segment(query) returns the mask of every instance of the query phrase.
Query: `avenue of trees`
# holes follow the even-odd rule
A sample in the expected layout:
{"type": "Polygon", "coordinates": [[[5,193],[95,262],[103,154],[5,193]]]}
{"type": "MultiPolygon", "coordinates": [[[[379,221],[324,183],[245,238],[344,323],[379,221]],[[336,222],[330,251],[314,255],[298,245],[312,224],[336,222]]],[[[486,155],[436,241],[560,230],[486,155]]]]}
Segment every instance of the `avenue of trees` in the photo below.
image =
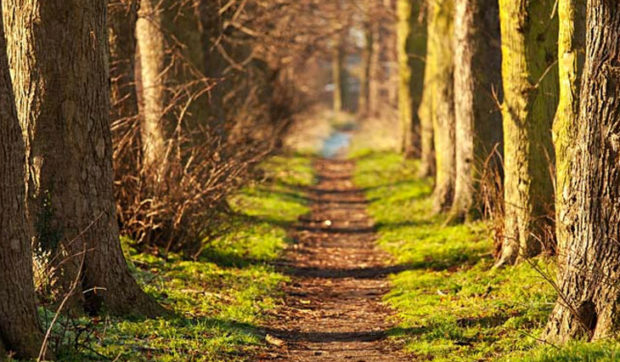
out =
{"type": "Polygon", "coordinates": [[[620,328],[620,290],[618,286],[620,264],[620,3],[613,0],[426,0],[398,0],[399,63],[401,80],[399,110],[403,127],[403,152],[411,155],[411,149],[418,149],[422,176],[434,175],[434,211],[448,213],[448,222],[457,222],[489,215],[500,225],[496,237],[498,244],[496,267],[502,267],[523,261],[544,252],[557,254],[559,269],[557,286],[559,297],[543,336],[547,341],[562,342],[574,338],[601,339],[615,336],[620,328]],[[489,200],[489,185],[497,185],[501,200],[489,200]],[[414,62],[425,48],[423,69],[414,62]],[[416,38],[424,34],[425,46],[416,38]]]}
{"type": "Polygon", "coordinates": [[[497,227],[496,267],[506,267],[543,253],[555,254],[559,263],[558,299],[542,338],[556,344],[580,337],[591,340],[614,337],[620,328],[620,4],[617,0],[338,0],[0,0],[0,361],[8,355],[21,359],[51,358],[36,308],[43,306],[67,315],[139,315],[149,318],[171,314],[143,291],[133,277],[121,249],[120,235],[126,235],[146,250],[159,248],[196,259],[228,210],[226,197],[257,175],[253,167],[280,148],[295,116],[322,96],[315,68],[325,67],[331,79],[330,101],[335,111],[356,110],[360,118],[381,117],[390,107],[397,111],[400,149],[408,157],[419,158],[419,176],[435,178],[433,211],[446,214],[449,224],[490,216],[497,227]],[[348,55],[359,52],[358,93],[349,95],[348,55]]]}
{"type": "Polygon", "coordinates": [[[334,34],[345,34],[346,23],[338,21],[344,11],[320,1],[126,0],[93,1],[63,0],[2,0],[0,23],[0,157],[0,361],[7,355],[24,359],[52,357],[53,351],[46,350],[36,307],[42,305],[66,315],[97,314],[160,316],[171,313],[146,294],[132,277],[121,248],[120,234],[129,236],[144,248],[155,247],[182,252],[186,257],[195,259],[227,209],[226,196],[253,176],[253,167],[278,148],[295,114],[312,98],[298,87],[309,77],[302,73],[307,61],[317,54],[331,55],[334,34]],[[314,29],[322,22],[324,31],[314,29]]]}

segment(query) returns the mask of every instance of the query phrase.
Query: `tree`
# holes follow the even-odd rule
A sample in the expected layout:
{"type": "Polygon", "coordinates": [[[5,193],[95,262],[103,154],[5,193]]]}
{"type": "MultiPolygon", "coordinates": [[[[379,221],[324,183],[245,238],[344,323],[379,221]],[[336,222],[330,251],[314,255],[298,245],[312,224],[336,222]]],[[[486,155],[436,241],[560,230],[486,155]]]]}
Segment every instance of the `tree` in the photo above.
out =
{"type": "Polygon", "coordinates": [[[92,314],[104,309],[115,314],[134,313],[153,316],[163,313],[163,309],[142,291],[130,273],[121,249],[113,193],[112,149],[109,115],[110,101],[108,63],[107,13],[106,2],[84,2],[76,0],[7,0],[3,2],[4,10],[10,9],[14,16],[7,17],[6,30],[11,34],[8,48],[18,115],[25,134],[29,184],[33,186],[28,204],[41,246],[53,250],[65,259],[59,274],[65,293],[74,291],[73,305],[83,300],[85,309],[92,314]],[[75,289],[68,287],[76,280],[82,283],[75,289]]]}
{"type": "Polygon", "coordinates": [[[166,111],[165,73],[168,69],[168,64],[166,60],[166,48],[162,16],[161,1],[157,0],[141,0],[135,30],[140,58],[140,71],[143,107],[140,127],[142,146],[142,160],[144,172],[155,171],[156,175],[163,173],[165,166],[165,135],[163,122],[166,111]]]}
{"type": "Polygon", "coordinates": [[[340,30],[335,37],[332,52],[332,71],[333,93],[333,110],[340,113],[343,109],[345,100],[345,78],[344,63],[345,59],[344,42],[344,35],[340,30]]]}
{"type": "Polygon", "coordinates": [[[398,98],[398,107],[401,138],[401,150],[407,157],[412,154],[413,143],[412,139],[413,125],[413,105],[411,91],[411,83],[412,71],[410,67],[408,49],[408,44],[411,34],[411,26],[412,6],[410,0],[397,0],[397,14],[398,18],[397,31],[397,41],[399,85],[398,98]]]}
{"type": "Polygon", "coordinates": [[[570,172],[573,147],[573,143],[576,138],[579,112],[579,101],[580,79],[584,61],[586,0],[560,0],[558,4],[559,26],[558,52],[559,86],[559,101],[553,125],[553,138],[556,161],[556,194],[555,200],[557,247],[561,266],[562,253],[572,221],[567,217],[569,200],[570,172]]]}
{"type": "Polygon", "coordinates": [[[32,230],[27,221],[26,212],[24,178],[25,172],[25,150],[15,105],[9,70],[2,17],[8,14],[4,12],[0,18],[0,206],[0,268],[0,360],[4,360],[4,354],[11,350],[17,358],[30,359],[37,357],[42,340],[42,336],[36,310],[33,280],[31,243],[32,230]]]}
{"type": "Polygon", "coordinates": [[[424,101],[419,118],[431,118],[433,126],[436,172],[434,197],[434,210],[438,212],[447,210],[450,206],[453,198],[455,178],[455,126],[454,103],[453,62],[452,36],[453,26],[453,12],[454,4],[453,0],[433,0],[428,2],[428,37],[425,80],[424,101]]]}
{"type": "Polygon", "coordinates": [[[476,199],[485,161],[489,156],[502,143],[502,118],[493,95],[495,91],[501,92],[501,57],[498,2],[494,0],[457,0],[455,10],[454,40],[455,64],[454,72],[456,133],[456,176],[454,200],[451,209],[451,219],[456,220],[463,220],[474,215],[480,204],[476,199]]]}
{"type": "Polygon", "coordinates": [[[502,108],[504,135],[504,167],[505,171],[504,190],[505,213],[504,238],[497,266],[514,263],[520,259],[538,254],[542,248],[541,241],[551,229],[551,216],[553,212],[553,191],[550,172],[553,157],[551,126],[557,103],[558,81],[556,65],[557,17],[552,17],[555,0],[530,1],[526,0],[499,0],[502,44],[502,77],[504,93],[502,108]]]}
{"type": "MultiPolygon", "coordinates": [[[[620,277],[620,168],[619,162],[620,142],[620,74],[618,70],[620,27],[620,8],[615,0],[587,0],[585,64],[582,77],[578,123],[574,125],[577,131],[569,146],[573,150],[569,173],[567,190],[569,203],[565,204],[565,217],[573,226],[561,234],[567,239],[560,243],[564,257],[559,288],[560,296],[551,315],[545,333],[547,339],[560,342],[584,336],[592,340],[615,336],[620,328],[619,306],[620,300],[620,290],[617,282],[620,277]]],[[[573,3],[574,16],[579,16],[577,3],[573,3]]]]}

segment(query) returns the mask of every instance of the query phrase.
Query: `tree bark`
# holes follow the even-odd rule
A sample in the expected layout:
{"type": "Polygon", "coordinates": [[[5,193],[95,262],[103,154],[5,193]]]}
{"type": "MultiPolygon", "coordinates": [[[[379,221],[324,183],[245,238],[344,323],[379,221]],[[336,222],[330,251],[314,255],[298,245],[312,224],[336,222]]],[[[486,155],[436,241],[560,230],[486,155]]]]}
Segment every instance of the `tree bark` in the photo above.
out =
{"type": "Polygon", "coordinates": [[[27,220],[25,199],[26,193],[24,180],[25,170],[25,149],[15,105],[9,70],[2,17],[10,14],[3,11],[0,21],[0,206],[0,268],[0,360],[3,360],[8,351],[15,353],[15,357],[22,359],[32,359],[37,357],[43,339],[36,311],[33,279],[31,241],[32,231],[27,220]]]}
{"type": "Polygon", "coordinates": [[[560,0],[558,4],[559,26],[558,53],[559,85],[559,101],[553,125],[553,138],[556,160],[556,197],[555,201],[557,246],[559,265],[562,265],[564,245],[571,226],[571,221],[567,216],[568,212],[571,161],[572,159],[573,143],[577,135],[577,130],[579,111],[579,99],[580,79],[584,61],[586,0],[560,0]]]}
{"type": "Polygon", "coordinates": [[[138,118],[139,111],[135,80],[135,59],[137,42],[135,34],[138,6],[138,0],[109,0],[108,5],[108,33],[110,48],[110,85],[112,106],[111,111],[112,122],[132,122],[138,118]]]}
{"type": "Polygon", "coordinates": [[[365,119],[369,114],[369,105],[371,74],[371,67],[373,58],[374,42],[375,42],[373,30],[374,23],[371,17],[371,13],[373,9],[371,1],[364,1],[364,14],[365,18],[363,26],[365,39],[361,55],[361,64],[359,73],[360,87],[358,102],[358,114],[365,119]]]}
{"type": "Polygon", "coordinates": [[[344,64],[343,35],[337,33],[335,43],[332,50],[332,81],[334,86],[333,95],[333,110],[336,112],[341,112],[344,107],[345,90],[344,79],[344,64]]]}
{"type": "Polygon", "coordinates": [[[406,156],[411,156],[413,152],[412,132],[413,130],[413,107],[411,91],[411,83],[412,71],[410,67],[408,49],[408,44],[411,34],[411,26],[412,6],[410,0],[397,0],[397,15],[398,19],[397,30],[397,40],[398,72],[399,76],[398,95],[398,108],[400,129],[401,145],[400,143],[401,152],[406,156]]]}
{"type": "Polygon", "coordinates": [[[425,2],[427,7],[426,12],[425,42],[424,63],[424,73],[421,82],[422,86],[419,106],[417,110],[417,114],[420,121],[420,142],[421,146],[419,177],[430,177],[435,175],[435,161],[434,138],[434,133],[432,115],[433,93],[431,89],[432,82],[431,81],[434,69],[429,65],[431,59],[429,51],[430,43],[430,39],[429,34],[434,33],[434,29],[435,23],[429,19],[428,9],[430,4],[430,0],[425,2]]]}
{"type": "Polygon", "coordinates": [[[40,213],[35,214],[34,224],[51,230],[39,229],[39,242],[49,244],[46,239],[52,230],[68,260],[62,267],[62,279],[67,293],[69,284],[76,280],[82,281],[75,296],[84,296],[86,311],[93,313],[99,312],[104,308],[115,315],[133,313],[152,316],[163,313],[163,309],[143,292],[130,274],[120,246],[113,194],[112,148],[109,117],[110,101],[106,2],[86,2],[75,0],[4,0],[4,9],[14,13],[6,27],[12,33],[8,47],[16,97],[21,101],[18,114],[27,138],[29,179],[34,186],[31,202],[40,213]]]}
{"type": "Polygon", "coordinates": [[[433,123],[436,172],[434,195],[434,212],[440,212],[448,210],[452,203],[454,192],[456,167],[455,162],[455,125],[454,102],[454,81],[453,74],[454,68],[452,43],[453,17],[454,4],[453,0],[433,0],[429,3],[428,13],[429,19],[427,57],[427,68],[431,68],[427,75],[427,79],[425,92],[430,92],[430,117],[433,123]]]}
{"type": "Polygon", "coordinates": [[[164,120],[166,104],[166,90],[165,79],[168,66],[165,55],[166,49],[163,30],[162,9],[158,7],[163,3],[159,0],[141,0],[135,32],[140,56],[140,71],[142,95],[142,117],[140,126],[142,146],[142,160],[144,172],[155,172],[155,182],[164,171],[166,148],[165,143],[164,120]]]}
{"type": "MultiPolygon", "coordinates": [[[[481,200],[476,200],[485,162],[489,156],[502,143],[502,120],[500,111],[493,97],[494,92],[501,92],[501,57],[498,0],[457,0],[455,10],[454,44],[455,56],[454,84],[455,88],[456,146],[456,176],[454,200],[451,209],[451,220],[461,221],[475,217],[481,206],[481,200]]],[[[499,165],[495,162],[491,167],[499,165]]]]}
{"type": "Polygon", "coordinates": [[[553,191],[550,170],[554,160],[551,136],[551,125],[557,104],[558,82],[556,65],[557,17],[551,17],[555,0],[530,1],[526,0],[499,0],[502,44],[502,75],[504,94],[502,109],[504,132],[505,175],[504,186],[505,215],[504,238],[497,266],[514,263],[521,259],[540,254],[545,233],[552,231],[551,216],[553,212],[553,191]]]}
{"type": "Polygon", "coordinates": [[[616,336],[620,328],[620,287],[618,283],[620,276],[620,50],[617,43],[620,38],[620,7],[616,0],[587,0],[585,64],[582,77],[577,135],[569,145],[573,150],[570,172],[565,219],[571,222],[572,227],[562,234],[568,238],[562,243],[564,255],[563,274],[560,280],[560,297],[552,313],[545,332],[545,338],[559,343],[584,336],[592,340],[616,336]]]}

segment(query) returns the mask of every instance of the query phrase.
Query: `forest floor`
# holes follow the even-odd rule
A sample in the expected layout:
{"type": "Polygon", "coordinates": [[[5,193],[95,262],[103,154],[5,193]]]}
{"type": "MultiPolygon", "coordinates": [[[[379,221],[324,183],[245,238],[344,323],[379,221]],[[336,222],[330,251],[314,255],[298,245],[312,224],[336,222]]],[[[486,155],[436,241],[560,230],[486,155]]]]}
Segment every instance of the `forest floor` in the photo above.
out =
{"type": "Polygon", "coordinates": [[[314,162],[318,184],[305,188],[306,197],[311,201],[311,213],[300,218],[290,234],[296,241],[285,254],[282,271],[292,277],[284,286],[285,295],[283,305],[272,312],[273,317],[268,320],[266,340],[272,345],[271,349],[258,356],[259,360],[332,361],[389,361],[412,360],[402,352],[402,346],[388,338],[388,333],[395,325],[394,312],[381,301],[390,288],[386,275],[398,271],[389,263],[392,259],[388,253],[376,247],[376,237],[373,223],[366,211],[367,202],[363,190],[356,188],[352,181],[355,165],[353,161],[319,159],[314,162]]]}

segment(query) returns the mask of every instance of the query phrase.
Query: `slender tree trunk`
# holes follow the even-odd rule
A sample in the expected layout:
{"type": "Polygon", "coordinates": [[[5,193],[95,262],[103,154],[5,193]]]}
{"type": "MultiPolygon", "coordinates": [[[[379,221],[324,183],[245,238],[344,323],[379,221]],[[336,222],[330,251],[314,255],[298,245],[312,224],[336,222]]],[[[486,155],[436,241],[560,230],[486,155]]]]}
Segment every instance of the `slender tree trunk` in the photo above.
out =
{"type": "MultiPolygon", "coordinates": [[[[560,280],[560,297],[551,315],[545,334],[546,339],[561,342],[584,336],[593,340],[617,336],[620,329],[620,286],[617,282],[620,278],[620,75],[619,67],[620,49],[617,44],[620,37],[620,7],[616,0],[588,0],[587,5],[586,55],[583,76],[576,136],[570,143],[573,156],[569,172],[567,192],[571,201],[565,204],[565,220],[571,221],[572,227],[559,234],[568,238],[562,243],[564,255],[563,275],[560,280]]],[[[574,16],[579,16],[575,5],[574,16]]]]}
{"type": "Polygon", "coordinates": [[[161,0],[141,0],[135,32],[140,56],[140,65],[143,107],[140,127],[142,146],[142,156],[143,168],[145,172],[154,171],[158,177],[164,170],[166,149],[163,123],[165,114],[166,100],[166,89],[165,80],[167,68],[165,42],[163,28],[161,4],[161,0]]]}
{"type": "Polygon", "coordinates": [[[368,99],[367,103],[368,113],[369,117],[378,117],[380,110],[380,101],[381,97],[380,90],[382,73],[381,54],[381,26],[379,21],[373,21],[370,28],[372,41],[370,51],[368,82],[368,99]]]}
{"type": "Polygon", "coordinates": [[[131,122],[138,118],[139,111],[135,83],[135,69],[136,39],[135,34],[138,6],[138,0],[109,0],[108,5],[108,33],[110,48],[110,84],[112,105],[111,110],[111,117],[113,122],[131,122]]]}
{"type": "Polygon", "coordinates": [[[400,147],[402,153],[406,156],[412,156],[413,107],[411,91],[411,83],[412,71],[410,67],[408,42],[411,34],[411,24],[412,8],[410,0],[397,0],[397,15],[398,19],[397,30],[397,46],[398,68],[399,81],[398,90],[398,107],[400,130],[401,143],[400,147]]]}
{"type": "Polygon", "coordinates": [[[9,70],[2,16],[9,14],[3,11],[0,17],[0,206],[0,268],[0,360],[4,360],[7,351],[15,352],[15,357],[22,359],[32,359],[37,357],[42,340],[42,336],[36,310],[33,280],[31,243],[32,231],[27,221],[26,212],[24,179],[25,171],[25,149],[15,105],[9,70]]]}
{"type": "Polygon", "coordinates": [[[436,178],[434,194],[434,212],[445,211],[451,206],[454,192],[456,167],[455,162],[455,132],[453,60],[452,38],[453,24],[453,12],[454,4],[453,0],[434,0],[429,3],[429,19],[427,65],[430,69],[428,80],[425,92],[430,92],[430,116],[433,122],[436,169],[436,178]]]}
{"type": "Polygon", "coordinates": [[[432,117],[433,97],[433,93],[431,89],[432,82],[431,81],[434,69],[430,65],[431,58],[429,53],[430,39],[429,34],[434,31],[435,23],[429,19],[428,11],[432,0],[425,1],[426,7],[426,25],[425,34],[424,71],[421,84],[422,84],[420,103],[417,112],[418,117],[420,121],[420,135],[421,147],[419,177],[429,177],[434,176],[435,172],[434,130],[432,117]]]}
{"type": "Polygon", "coordinates": [[[451,219],[461,221],[475,216],[481,205],[480,200],[476,200],[479,182],[487,157],[502,143],[502,118],[493,96],[493,91],[501,93],[501,57],[498,2],[494,0],[457,0],[455,11],[454,46],[455,50],[455,68],[454,72],[456,133],[456,176],[454,200],[451,210],[451,219]]]}
{"type": "Polygon", "coordinates": [[[62,275],[66,292],[68,284],[76,280],[82,281],[76,293],[85,297],[85,310],[98,313],[103,307],[111,313],[120,314],[134,313],[146,315],[158,315],[164,310],[142,291],[130,274],[120,246],[113,191],[112,148],[109,117],[110,101],[106,2],[86,2],[75,0],[4,0],[4,10],[11,9],[15,14],[5,28],[12,33],[8,47],[16,97],[23,101],[17,111],[28,141],[28,171],[31,182],[34,186],[32,202],[41,213],[35,215],[34,225],[49,227],[39,230],[40,243],[49,243],[50,231],[57,238],[69,261],[62,266],[62,275]]]}
{"type": "Polygon", "coordinates": [[[551,125],[557,103],[558,76],[555,62],[557,50],[557,17],[552,17],[555,0],[530,1],[526,0],[500,0],[500,12],[502,47],[502,76],[504,92],[504,101],[502,107],[504,131],[505,176],[504,187],[505,211],[504,239],[497,266],[514,263],[520,259],[538,254],[542,248],[541,242],[552,229],[550,218],[553,212],[553,191],[550,172],[554,157],[551,136],[551,125]]]}
{"type": "Polygon", "coordinates": [[[163,24],[168,36],[172,39],[171,43],[173,68],[172,72],[167,73],[166,84],[176,89],[181,107],[188,107],[183,117],[183,123],[187,129],[194,129],[206,123],[209,117],[209,106],[208,93],[209,83],[206,78],[205,73],[206,64],[205,57],[206,50],[202,47],[203,33],[199,0],[180,1],[172,0],[164,0],[165,8],[162,13],[163,19],[163,24]]]}
{"type": "Polygon", "coordinates": [[[557,246],[559,265],[562,265],[564,244],[567,239],[572,222],[567,216],[569,210],[570,174],[573,145],[577,134],[579,102],[580,78],[584,62],[586,0],[560,0],[558,4],[559,26],[558,53],[559,85],[559,101],[553,125],[553,137],[556,160],[556,197],[555,201],[557,246]]]}
{"type": "Polygon", "coordinates": [[[336,112],[342,112],[344,105],[344,96],[345,92],[344,87],[344,74],[343,65],[344,61],[343,40],[343,36],[338,33],[337,38],[332,50],[332,79],[334,87],[333,96],[333,110],[336,112]]]}
{"type": "Polygon", "coordinates": [[[363,117],[367,117],[369,112],[369,90],[371,78],[371,66],[373,55],[374,43],[372,27],[374,25],[372,21],[370,12],[372,10],[370,2],[367,1],[364,3],[365,7],[365,13],[366,19],[364,23],[364,29],[365,41],[361,56],[361,64],[359,73],[360,85],[360,89],[358,101],[358,114],[363,117]]]}

